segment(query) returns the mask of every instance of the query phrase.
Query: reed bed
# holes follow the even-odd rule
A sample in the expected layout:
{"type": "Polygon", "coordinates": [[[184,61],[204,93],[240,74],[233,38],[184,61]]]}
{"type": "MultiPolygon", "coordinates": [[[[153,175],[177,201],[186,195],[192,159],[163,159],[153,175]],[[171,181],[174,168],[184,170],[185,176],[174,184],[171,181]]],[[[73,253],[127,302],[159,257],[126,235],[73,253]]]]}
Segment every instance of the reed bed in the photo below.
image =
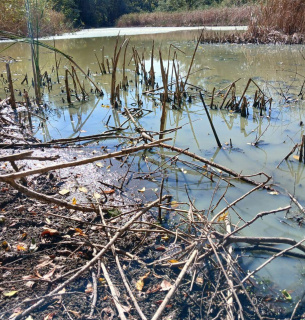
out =
{"type": "Polygon", "coordinates": [[[260,4],[260,10],[256,11],[256,16],[252,19],[249,25],[249,31],[255,34],[259,35],[263,33],[271,33],[278,32],[287,35],[292,35],[298,33],[305,33],[305,2],[302,0],[268,0],[265,4],[260,4]]]}
{"type": "Polygon", "coordinates": [[[212,8],[205,10],[199,10],[183,12],[161,12],[128,14],[123,16],[118,20],[117,25],[119,27],[132,27],[130,26],[148,27],[161,26],[159,27],[176,26],[194,26],[211,25],[215,26],[224,25],[231,26],[246,25],[250,24],[251,14],[258,9],[254,6],[243,6],[241,7],[217,8],[212,8]]]}

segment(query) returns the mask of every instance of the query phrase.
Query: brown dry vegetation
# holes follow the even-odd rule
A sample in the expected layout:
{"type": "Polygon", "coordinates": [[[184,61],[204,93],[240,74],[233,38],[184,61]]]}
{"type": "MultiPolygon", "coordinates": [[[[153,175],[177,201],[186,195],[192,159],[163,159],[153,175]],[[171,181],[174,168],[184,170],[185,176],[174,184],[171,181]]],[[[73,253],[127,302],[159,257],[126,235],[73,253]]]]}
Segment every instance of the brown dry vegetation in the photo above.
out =
{"type": "MultiPolygon", "coordinates": [[[[9,0],[7,1],[0,1],[0,30],[7,31],[20,35],[27,35],[27,26],[25,8],[23,0],[9,0]]],[[[60,33],[67,31],[69,27],[66,21],[63,13],[57,12],[49,8],[45,8],[43,13],[43,17],[39,19],[39,23],[40,29],[39,34],[42,36],[55,34],[60,33]]],[[[36,12],[36,16],[41,16],[41,12],[36,12]]]]}
{"type": "Polygon", "coordinates": [[[305,34],[305,4],[304,0],[267,0],[266,5],[261,5],[255,16],[251,21],[248,33],[254,38],[263,40],[275,36],[279,38],[282,37],[284,41],[286,37],[291,37],[295,40],[297,40],[305,34]]]}
{"type": "Polygon", "coordinates": [[[249,25],[251,14],[258,9],[252,6],[244,6],[242,7],[218,8],[212,8],[205,10],[201,10],[182,12],[171,12],[173,13],[165,12],[141,13],[124,15],[118,20],[117,25],[119,27],[125,27],[138,26],[142,27],[147,26],[193,26],[212,25],[216,26],[221,25],[230,25],[234,26],[243,25],[249,25]]]}

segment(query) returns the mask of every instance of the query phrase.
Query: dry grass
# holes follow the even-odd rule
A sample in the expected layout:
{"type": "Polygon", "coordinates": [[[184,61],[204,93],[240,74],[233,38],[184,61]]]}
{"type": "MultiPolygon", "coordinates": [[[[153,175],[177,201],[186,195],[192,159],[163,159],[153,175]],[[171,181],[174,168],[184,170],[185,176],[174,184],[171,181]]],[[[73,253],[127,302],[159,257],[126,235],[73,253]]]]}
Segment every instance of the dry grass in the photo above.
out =
{"type": "Polygon", "coordinates": [[[174,12],[170,13],[166,12],[159,12],[135,14],[130,14],[122,16],[117,23],[117,27],[128,27],[137,26],[142,27],[147,26],[162,26],[160,27],[169,26],[194,26],[211,25],[215,26],[224,25],[228,26],[249,25],[251,14],[256,7],[248,6],[243,6],[241,7],[219,8],[213,8],[205,10],[200,10],[184,12],[174,12]]]}
{"type": "MultiPolygon", "coordinates": [[[[0,1],[0,30],[7,31],[20,35],[27,35],[27,27],[24,0],[8,0],[6,1],[0,1]]],[[[65,19],[64,15],[49,8],[46,8],[44,12],[43,18],[39,20],[40,26],[40,36],[51,35],[64,32],[68,30],[69,26],[65,19]]]]}
{"type": "Polygon", "coordinates": [[[248,34],[254,38],[260,39],[277,38],[281,38],[285,41],[286,38],[291,38],[295,40],[294,42],[298,44],[298,39],[305,35],[305,4],[304,0],[267,0],[265,4],[261,4],[260,7],[256,14],[249,24],[249,29],[248,34]]]}

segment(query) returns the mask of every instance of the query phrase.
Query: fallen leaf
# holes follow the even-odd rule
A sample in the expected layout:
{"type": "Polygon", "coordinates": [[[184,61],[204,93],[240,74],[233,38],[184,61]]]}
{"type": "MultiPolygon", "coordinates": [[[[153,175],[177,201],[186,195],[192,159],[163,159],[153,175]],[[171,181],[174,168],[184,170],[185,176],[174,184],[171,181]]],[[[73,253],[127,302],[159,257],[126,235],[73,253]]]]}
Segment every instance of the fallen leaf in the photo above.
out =
{"type": "Polygon", "coordinates": [[[77,203],[77,201],[75,197],[73,197],[72,202],[73,205],[76,205],[77,203]]]}
{"type": "Polygon", "coordinates": [[[172,259],[167,262],[171,263],[178,263],[179,261],[175,259],[172,259]]]}
{"type": "Polygon", "coordinates": [[[116,208],[111,208],[113,209],[108,209],[107,211],[110,215],[115,217],[116,216],[120,215],[121,214],[120,210],[116,208]]]}
{"type": "Polygon", "coordinates": [[[102,191],[106,194],[111,194],[115,193],[115,190],[113,189],[109,190],[104,190],[102,191]]]}
{"type": "Polygon", "coordinates": [[[88,189],[85,187],[79,187],[78,190],[84,193],[88,193],[88,189]]]}
{"type": "Polygon", "coordinates": [[[224,221],[227,216],[228,216],[229,212],[230,211],[226,211],[226,212],[219,216],[217,220],[217,222],[219,222],[224,221]]]}
{"type": "Polygon", "coordinates": [[[286,300],[291,301],[292,299],[291,295],[290,295],[286,289],[284,289],[283,291],[282,289],[282,294],[283,294],[286,300]]]}
{"type": "Polygon", "coordinates": [[[138,189],[138,192],[145,192],[146,188],[144,186],[142,189],[138,189]]]}
{"type": "Polygon", "coordinates": [[[57,313],[53,312],[51,313],[50,313],[46,316],[45,316],[43,320],[52,320],[54,316],[54,315],[57,313]]]}
{"type": "Polygon", "coordinates": [[[96,199],[100,199],[101,197],[102,196],[98,193],[94,192],[93,197],[96,199]]]}
{"type": "Polygon", "coordinates": [[[60,234],[59,233],[58,230],[49,228],[46,228],[41,234],[41,236],[47,235],[51,236],[60,234]]]}
{"type": "Polygon", "coordinates": [[[137,281],[136,285],[136,289],[139,291],[143,291],[142,290],[144,286],[144,281],[148,276],[150,273],[151,272],[147,272],[144,276],[140,277],[141,278],[137,281]]]}
{"type": "Polygon", "coordinates": [[[269,194],[273,195],[277,195],[280,194],[276,191],[271,191],[273,192],[269,192],[269,194]]]}
{"type": "Polygon", "coordinates": [[[75,232],[79,234],[77,235],[86,236],[84,237],[88,236],[79,228],[76,228],[73,230],[77,231],[75,232]]]}
{"type": "Polygon", "coordinates": [[[19,291],[12,291],[8,292],[3,292],[3,295],[6,297],[11,297],[15,296],[18,292],[19,291]]]}
{"type": "Polygon", "coordinates": [[[161,291],[169,291],[172,287],[171,283],[166,280],[163,280],[161,283],[161,291]]]}
{"type": "Polygon", "coordinates": [[[68,309],[68,311],[74,315],[75,317],[80,318],[81,318],[81,314],[79,312],[71,310],[68,309]]]}
{"type": "Polygon", "coordinates": [[[172,209],[173,208],[177,208],[178,206],[178,202],[176,201],[172,201],[171,204],[172,209]]]}
{"type": "Polygon", "coordinates": [[[166,249],[164,246],[160,245],[161,246],[157,246],[154,248],[158,251],[165,251],[166,249]]]}
{"type": "Polygon", "coordinates": [[[26,251],[26,249],[23,245],[19,244],[17,246],[17,251],[26,251]]]}
{"type": "Polygon", "coordinates": [[[61,189],[59,192],[59,194],[63,195],[67,195],[70,191],[71,190],[65,189],[61,189]]]}
{"type": "Polygon", "coordinates": [[[4,250],[8,252],[9,250],[10,252],[10,246],[8,242],[7,241],[3,241],[1,245],[4,250]]]}
{"type": "Polygon", "coordinates": [[[299,156],[295,155],[293,155],[293,158],[299,161],[299,156]]]}
{"type": "Polygon", "coordinates": [[[196,283],[199,285],[203,285],[204,281],[203,278],[199,277],[196,278],[196,283]]]}
{"type": "Polygon", "coordinates": [[[160,290],[161,289],[161,285],[159,284],[157,284],[149,288],[148,289],[146,292],[148,294],[154,293],[160,290]]]}
{"type": "Polygon", "coordinates": [[[166,241],[170,239],[168,236],[169,235],[165,235],[161,237],[161,239],[166,241]]]}
{"type": "Polygon", "coordinates": [[[92,293],[93,292],[93,288],[91,283],[88,283],[86,289],[85,288],[85,293],[92,293]]]}
{"type": "Polygon", "coordinates": [[[100,162],[94,163],[97,164],[95,165],[102,168],[103,166],[104,168],[104,164],[100,162]]]}

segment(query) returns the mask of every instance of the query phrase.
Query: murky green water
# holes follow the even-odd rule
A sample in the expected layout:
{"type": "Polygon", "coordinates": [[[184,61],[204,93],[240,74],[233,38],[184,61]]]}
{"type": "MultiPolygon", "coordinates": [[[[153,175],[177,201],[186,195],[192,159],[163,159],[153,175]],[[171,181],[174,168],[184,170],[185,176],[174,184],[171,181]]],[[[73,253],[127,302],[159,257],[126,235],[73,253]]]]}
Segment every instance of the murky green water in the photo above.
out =
{"type": "MultiPolygon", "coordinates": [[[[249,108],[249,118],[242,118],[239,113],[231,113],[226,110],[212,110],[211,115],[223,147],[220,151],[217,147],[208,120],[196,90],[188,90],[193,98],[192,103],[185,103],[180,110],[173,110],[169,104],[166,127],[168,129],[184,125],[182,129],[170,135],[173,139],[172,143],[181,148],[185,148],[243,174],[252,174],[263,171],[272,176],[274,185],[281,193],[277,195],[272,195],[265,191],[258,191],[233,207],[245,221],[250,220],[259,212],[278,208],[290,204],[287,192],[294,193],[301,204],[305,206],[304,179],[304,165],[291,157],[276,170],[277,165],[289,152],[296,143],[300,143],[304,130],[300,123],[305,121],[305,102],[298,97],[305,75],[304,47],[294,46],[214,45],[200,45],[194,63],[188,83],[206,90],[206,103],[210,104],[210,94],[215,86],[216,92],[240,78],[236,85],[237,95],[241,95],[250,76],[266,94],[273,99],[272,108],[260,116],[259,110],[249,108]],[[256,147],[250,144],[265,131],[256,147]],[[227,145],[231,138],[233,148],[227,145]]],[[[64,89],[64,68],[70,68],[70,63],[63,58],[60,65],[61,84],[53,84],[53,89],[49,94],[46,89],[44,97],[52,109],[46,123],[41,127],[39,118],[33,119],[37,137],[45,141],[55,138],[62,138],[101,133],[107,129],[105,125],[110,115],[109,126],[117,126],[127,119],[120,112],[109,107],[111,74],[101,75],[96,61],[95,54],[101,59],[101,49],[104,48],[105,57],[111,59],[116,39],[112,37],[56,41],[56,47],[68,54],[86,71],[90,69],[94,81],[99,84],[105,93],[103,98],[90,93],[91,85],[85,81],[86,90],[89,94],[89,102],[74,102],[72,106],[68,106],[64,89]]],[[[143,102],[143,108],[152,112],[139,119],[139,124],[148,130],[159,131],[161,110],[159,96],[142,96],[145,86],[135,87],[135,69],[134,62],[131,58],[131,47],[135,46],[141,56],[143,51],[147,71],[149,70],[152,41],[155,41],[155,61],[156,81],[162,86],[158,51],[160,47],[166,67],[169,50],[177,52],[180,74],[186,76],[195,45],[196,32],[175,33],[135,36],[130,37],[126,68],[130,86],[128,92],[120,91],[123,106],[132,107],[137,101],[138,94],[143,102]]],[[[187,188],[198,209],[208,209],[211,203],[216,203],[227,185],[221,181],[219,190],[212,200],[215,184],[203,175],[178,162],[174,170],[167,170],[168,177],[165,182],[165,189],[172,194],[176,200],[188,202],[185,190],[187,188]]],[[[260,273],[261,276],[273,280],[277,283],[276,290],[284,289],[293,290],[292,296],[296,297],[301,293],[304,280],[304,263],[297,259],[279,258],[260,273]]],[[[253,225],[245,234],[253,236],[272,236],[293,238],[299,241],[304,235],[304,226],[299,227],[295,221],[286,219],[284,212],[267,217],[253,225]]],[[[2,53],[19,60],[11,65],[16,89],[24,90],[20,83],[26,73],[31,74],[29,47],[25,44],[18,44],[2,53]]],[[[55,73],[51,72],[54,65],[54,54],[42,49],[41,54],[42,70],[49,73],[55,82],[55,73]]],[[[229,203],[252,188],[248,185],[234,182],[235,187],[230,188],[225,200],[229,203]]],[[[160,178],[147,184],[147,199],[154,194],[153,189],[160,187],[160,178]]],[[[263,262],[264,258],[245,259],[244,263],[251,269],[263,262]]],[[[122,61],[121,59],[117,78],[118,82],[122,79],[122,61]]],[[[251,85],[246,96],[254,96],[255,86],[251,85]]],[[[139,170],[147,171],[146,163],[142,161],[139,165],[139,170]]],[[[5,76],[5,65],[0,62],[0,71],[5,76]]],[[[124,134],[134,135],[133,130],[127,129],[124,134]]],[[[113,145],[118,143],[109,140],[103,144],[113,145]]],[[[237,221],[236,215],[231,210],[233,222],[237,221]]],[[[2,88],[0,94],[1,99],[6,95],[2,88]]],[[[226,204],[222,201],[216,212],[226,204]]],[[[298,213],[294,206],[290,213],[298,213]]],[[[1,43],[0,50],[8,44],[1,43]]],[[[33,95],[33,89],[29,86],[30,94],[33,95]]],[[[78,73],[82,80],[85,78],[78,73]]],[[[185,160],[193,160],[181,157],[185,160]]]]}

